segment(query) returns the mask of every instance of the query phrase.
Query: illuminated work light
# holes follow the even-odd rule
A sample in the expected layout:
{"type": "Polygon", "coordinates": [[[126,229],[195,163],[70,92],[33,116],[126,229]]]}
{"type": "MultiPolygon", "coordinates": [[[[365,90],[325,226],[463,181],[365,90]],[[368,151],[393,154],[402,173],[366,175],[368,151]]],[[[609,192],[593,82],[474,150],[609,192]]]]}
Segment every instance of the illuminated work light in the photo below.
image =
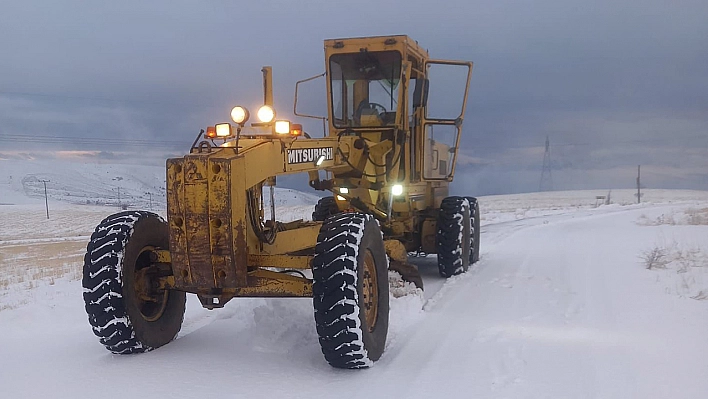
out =
{"type": "Polygon", "coordinates": [[[290,132],[290,122],[285,120],[277,120],[279,121],[275,121],[275,125],[274,127],[275,133],[280,134],[289,134],[290,132]]]}
{"type": "Polygon", "coordinates": [[[273,121],[275,117],[275,110],[271,107],[267,105],[263,105],[258,109],[257,114],[258,119],[263,123],[269,123],[273,121]]]}
{"type": "Polygon", "coordinates": [[[396,184],[392,186],[391,190],[391,194],[394,196],[398,196],[402,194],[403,192],[403,186],[399,184],[396,184]]]}
{"type": "Polygon", "coordinates": [[[349,193],[349,189],[345,187],[341,187],[339,190],[340,193],[343,194],[347,194],[349,193]]]}
{"type": "Polygon", "coordinates": [[[291,128],[290,134],[294,136],[299,136],[302,134],[303,130],[302,125],[300,124],[291,124],[290,130],[291,128]]]}
{"type": "Polygon", "coordinates": [[[223,138],[230,137],[232,134],[232,128],[230,124],[231,123],[223,123],[215,125],[215,129],[216,133],[216,137],[223,138]]]}
{"type": "Polygon", "coordinates": [[[235,106],[231,111],[231,117],[234,122],[240,125],[243,125],[249,118],[249,112],[246,108],[239,106],[235,106]]]}

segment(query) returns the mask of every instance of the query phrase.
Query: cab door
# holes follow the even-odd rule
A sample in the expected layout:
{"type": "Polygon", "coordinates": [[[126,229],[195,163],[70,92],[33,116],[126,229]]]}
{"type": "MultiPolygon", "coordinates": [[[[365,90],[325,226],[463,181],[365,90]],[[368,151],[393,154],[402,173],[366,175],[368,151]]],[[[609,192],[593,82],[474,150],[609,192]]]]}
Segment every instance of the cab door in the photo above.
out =
{"type": "Polygon", "coordinates": [[[473,64],[466,61],[428,60],[425,65],[426,79],[419,94],[425,107],[422,123],[422,147],[423,151],[422,168],[422,176],[424,180],[438,180],[451,181],[454,175],[456,160],[458,152],[469,88],[473,64]]]}

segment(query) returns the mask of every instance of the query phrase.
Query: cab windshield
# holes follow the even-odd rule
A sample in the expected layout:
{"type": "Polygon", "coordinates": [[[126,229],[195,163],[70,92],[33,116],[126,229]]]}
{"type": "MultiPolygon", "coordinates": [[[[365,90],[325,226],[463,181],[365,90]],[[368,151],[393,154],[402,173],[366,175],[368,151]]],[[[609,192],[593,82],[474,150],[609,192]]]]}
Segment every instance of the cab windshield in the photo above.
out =
{"type": "Polygon", "coordinates": [[[396,111],[398,107],[398,99],[401,70],[401,54],[395,51],[365,52],[332,55],[329,60],[332,95],[331,101],[334,126],[339,128],[352,127],[372,127],[394,125],[396,121],[396,111]]]}

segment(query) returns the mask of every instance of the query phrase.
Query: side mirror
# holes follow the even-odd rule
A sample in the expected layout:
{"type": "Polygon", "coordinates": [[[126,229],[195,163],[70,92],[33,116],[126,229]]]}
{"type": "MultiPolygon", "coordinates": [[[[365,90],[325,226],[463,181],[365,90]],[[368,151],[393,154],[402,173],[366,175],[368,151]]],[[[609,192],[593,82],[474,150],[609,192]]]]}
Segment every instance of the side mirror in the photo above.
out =
{"type": "Polygon", "coordinates": [[[425,79],[416,79],[416,82],[413,95],[413,105],[412,103],[413,108],[423,107],[427,103],[429,87],[429,81],[426,77],[425,79]]]}

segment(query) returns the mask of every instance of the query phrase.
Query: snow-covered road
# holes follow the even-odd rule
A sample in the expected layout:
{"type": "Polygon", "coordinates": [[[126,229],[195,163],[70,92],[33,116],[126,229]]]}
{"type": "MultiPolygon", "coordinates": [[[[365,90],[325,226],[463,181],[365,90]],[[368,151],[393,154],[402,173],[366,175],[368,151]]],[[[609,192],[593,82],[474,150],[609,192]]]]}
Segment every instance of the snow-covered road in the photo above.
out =
{"type": "Polygon", "coordinates": [[[473,272],[448,282],[426,306],[426,315],[395,356],[384,359],[385,369],[373,378],[372,386],[387,386],[391,395],[404,397],[498,397],[605,398],[699,398],[708,396],[708,340],[705,333],[708,322],[706,303],[666,295],[641,266],[638,256],[646,242],[654,242],[656,230],[638,229],[634,221],[647,209],[586,215],[575,213],[543,219],[541,224],[528,221],[487,226],[484,236],[488,238],[483,257],[473,272]]]}
{"type": "Polygon", "coordinates": [[[500,217],[482,227],[482,259],[467,274],[444,281],[438,277],[434,257],[416,259],[426,281],[425,298],[411,295],[393,300],[387,351],[373,369],[355,371],[330,369],[319,352],[310,299],[235,299],[222,309],[208,313],[191,297],[182,331],[177,341],[147,354],[127,356],[110,355],[92,334],[83,311],[80,282],[65,278],[31,289],[28,299],[16,307],[0,311],[0,397],[107,398],[189,398],[217,396],[253,398],[297,397],[450,398],[703,398],[708,397],[708,302],[689,298],[705,283],[708,226],[664,223],[665,215],[683,215],[697,205],[669,204],[637,207],[567,208],[531,217],[500,217]],[[692,268],[678,279],[675,269],[647,270],[641,255],[654,246],[695,248],[692,268]],[[693,285],[694,291],[682,290],[682,285],[693,285]]]}

